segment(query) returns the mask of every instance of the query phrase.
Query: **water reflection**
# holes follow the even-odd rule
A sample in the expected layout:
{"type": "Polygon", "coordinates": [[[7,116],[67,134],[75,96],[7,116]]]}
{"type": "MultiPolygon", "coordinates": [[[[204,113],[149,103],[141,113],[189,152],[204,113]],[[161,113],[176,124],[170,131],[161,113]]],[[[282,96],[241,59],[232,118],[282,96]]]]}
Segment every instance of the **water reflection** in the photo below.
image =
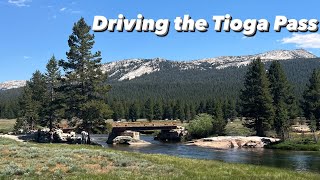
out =
{"type": "Polygon", "coordinates": [[[191,158],[201,159],[218,160],[226,162],[251,164],[292,169],[298,171],[307,171],[320,172],[320,153],[318,152],[285,151],[280,150],[260,149],[262,148],[250,149],[234,149],[222,150],[192,146],[187,146],[182,143],[162,143],[158,141],[154,141],[152,136],[146,136],[142,135],[141,139],[152,143],[151,145],[145,146],[132,146],[120,145],[116,146],[108,145],[105,143],[107,139],[107,135],[94,135],[93,138],[102,145],[107,148],[111,148],[117,150],[146,153],[159,154],[164,154],[182,157],[191,158]]]}

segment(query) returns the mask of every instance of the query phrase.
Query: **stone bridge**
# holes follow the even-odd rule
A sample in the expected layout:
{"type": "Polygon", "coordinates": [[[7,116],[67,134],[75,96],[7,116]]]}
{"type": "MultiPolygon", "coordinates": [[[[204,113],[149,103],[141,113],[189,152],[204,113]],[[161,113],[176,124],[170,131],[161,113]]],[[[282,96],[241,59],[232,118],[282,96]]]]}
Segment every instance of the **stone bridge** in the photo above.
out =
{"type": "Polygon", "coordinates": [[[107,143],[110,144],[114,143],[113,142],[113,139],[121,135],[121,133],[127,130],[136,131],[141,131],[154,130],[169,131],[173,129],[175,129],[179,126],[181,126],[181,124],[176,122],[122,122],[124,123],[121,122],[117,123],[112,123],[112,130],[108,137],[107,143]]]}

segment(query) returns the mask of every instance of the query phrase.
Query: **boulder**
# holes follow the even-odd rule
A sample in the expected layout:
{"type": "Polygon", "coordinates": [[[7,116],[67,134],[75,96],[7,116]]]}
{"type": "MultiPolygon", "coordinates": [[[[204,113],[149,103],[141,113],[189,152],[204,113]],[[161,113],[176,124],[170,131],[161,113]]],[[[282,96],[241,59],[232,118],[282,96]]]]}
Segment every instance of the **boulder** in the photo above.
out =
{"type": "Polygon", "coordinates": [[[132,145],[144,145],[151,144],[151,143],[141,140],[132,138],[131,136],[118,136],[114,139],[113,140],[113,144],[117,144],[132,145]]]}
{"type": "Polygon", "coordinates": [[[193,143],[189,143],[186,145],[194,145],[208,147],[221,149],[222,148],[262,148],[267,145],[273,143],[280,141],[280,139],[265,137],[249,136],[251,137],[237,136],[218,136],[220,137],[215,137],[205,138],[197,140],[194,140],[193,143]]]}

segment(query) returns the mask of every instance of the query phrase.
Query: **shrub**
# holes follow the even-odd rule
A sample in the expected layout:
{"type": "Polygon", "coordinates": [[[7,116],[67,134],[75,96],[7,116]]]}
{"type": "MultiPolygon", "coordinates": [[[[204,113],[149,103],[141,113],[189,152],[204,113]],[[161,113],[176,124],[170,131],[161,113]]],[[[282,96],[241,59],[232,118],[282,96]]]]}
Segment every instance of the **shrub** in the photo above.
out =
{"type": "Polygon", "coordinates": [[[193,138],[200,138],[207,137],[213,133],[212,123],[213,119],[211,115],[205,114],[200,114],[196,116],[194,120],[191,121],[187,128],[190,134],[193,138]]]}

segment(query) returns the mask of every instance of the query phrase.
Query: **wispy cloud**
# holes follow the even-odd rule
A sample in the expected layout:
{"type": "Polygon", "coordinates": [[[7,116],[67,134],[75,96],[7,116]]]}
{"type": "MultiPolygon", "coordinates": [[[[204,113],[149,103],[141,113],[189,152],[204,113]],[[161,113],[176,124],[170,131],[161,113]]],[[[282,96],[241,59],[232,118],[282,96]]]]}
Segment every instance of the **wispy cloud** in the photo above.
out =
{"type": "Polygon", "coordinates": [[[26,60],[31,59],[31,57],[29,56],[24,56],[22,57],[26,60]]]}
{"type": "Polygon", "coordinates": [[[318,33],[307,34],[303,34],[293,33],[291,37],[287,37],[280,40],[281,43],[284,44],[294,44],[298,47],[303,48],[320,48],[320,34],[318,33]]]}
{"type": "Polygon", "coordinates": [[[60,9],[61,12],[66,10],[68,8],[64,7],[60,9]]]}
{"type": "Polygon", "coordinates": [[[9,3],[16,6],[21,7],[29,7],[30,5],[28,4],[32,2],[32,0],[8,0],[8,4],[9,3]]]}

